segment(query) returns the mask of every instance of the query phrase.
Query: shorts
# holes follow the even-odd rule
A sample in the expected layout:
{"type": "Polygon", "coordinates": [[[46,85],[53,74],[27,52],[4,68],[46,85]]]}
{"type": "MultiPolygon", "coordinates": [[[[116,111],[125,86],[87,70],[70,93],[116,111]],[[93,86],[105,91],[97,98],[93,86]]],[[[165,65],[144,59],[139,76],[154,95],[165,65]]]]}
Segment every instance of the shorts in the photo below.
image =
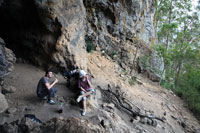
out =
{"type": "MultiPolygon", "coordinates": [[[[91,92],[89,91],[93,92],[90,94],[94,94],[95,90],[93,89],[91,89],[86,92],[91,92]]],[[[80,93],[81,95],[85,94],[85,92],[81,90],[80,93]]],[[[87,100],[87,97],[83,97],[83,100],[87,100]]]]}

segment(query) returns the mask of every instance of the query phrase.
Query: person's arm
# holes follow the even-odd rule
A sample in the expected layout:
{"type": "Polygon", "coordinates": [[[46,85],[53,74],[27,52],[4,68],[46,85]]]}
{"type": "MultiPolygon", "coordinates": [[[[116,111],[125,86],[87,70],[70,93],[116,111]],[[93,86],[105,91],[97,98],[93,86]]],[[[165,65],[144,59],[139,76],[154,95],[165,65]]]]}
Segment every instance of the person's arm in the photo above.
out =
{"type": "Polygon", "coordinates": [[[49,84],[47,81],[45,84],[46,87],[49,91],[51,87],[52,88],[58,81],[56,78],[53,82],[54,83],[49,84]]]}
{"type": "Polygon", "coordinates": [[[91,83],[89,78],[90,78],[87,74],[86,78],[88,83],[90,87],[92,87],[91,83]]]}
{"type": "Polygon", "coordinates": [[[81,90],[85,92],[87,92],[84,88],[80,87],[81,90]]]}
{"type": "Polygon", "coordinates": [[[87,91],[81,86],[81,82],[79,78],[78,84],[78,88],[85,92],[87,91]]]}

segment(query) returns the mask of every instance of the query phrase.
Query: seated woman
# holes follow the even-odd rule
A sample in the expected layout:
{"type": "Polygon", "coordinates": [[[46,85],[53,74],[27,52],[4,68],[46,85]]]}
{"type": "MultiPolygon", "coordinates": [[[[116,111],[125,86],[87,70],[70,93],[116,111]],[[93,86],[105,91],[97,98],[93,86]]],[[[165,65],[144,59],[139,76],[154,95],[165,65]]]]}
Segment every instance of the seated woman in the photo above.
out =
{"type": "Polygon", "coordinates": [[[86,113],[86,104],[87,96],[91,95],[94,91],[94,90],[95,89],[91,88],[91,77],[88,75],[87,74],[84,70],[80,70],[79,73],[79,77],[78,86],[81,91],[80,92],[81,96],[80,94],[78,98],[77,97],[77,102],[81,102],[79,101],[83,100],[83,110],[82,115],[84,116],[86,113]]]}

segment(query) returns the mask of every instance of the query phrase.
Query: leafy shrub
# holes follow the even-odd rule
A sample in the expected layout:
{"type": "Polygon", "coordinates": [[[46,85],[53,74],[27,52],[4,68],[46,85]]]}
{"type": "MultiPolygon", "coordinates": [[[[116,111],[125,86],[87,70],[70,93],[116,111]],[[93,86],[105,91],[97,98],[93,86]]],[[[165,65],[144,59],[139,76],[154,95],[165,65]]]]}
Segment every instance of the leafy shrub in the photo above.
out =
{"type": "Polygon", "coordinates": [[[188,104],[189,109],[195,113],[195,115],[200,116],[200,70],[190,67],[189,69],[188,67],[188,72],[183,74],[180,79],[181,79],[179,85],[174,91],[177,95],[184,99],[188,104]]]}
{"type": "Polygon", "coordinates": [[[124,69],[121,70],[123,71],[125,75],[128,75],[128,72],[124,69]]]}
{"type": "Polygon", "coordinates": [[[95,50],[94,43],[93,45],[92,41],[88,40],[84,41],[86,42],[86,49],[88,53],[89,53],[95,50]]]}
{"type": "Polygon", "coordinates": [[[129,83],[131,86],[135,85],[136,81],[136,77],[134,76],[133,75],[129,81],[129,83]]]}
{"type": "Polygon", "coordinates": [[[162,80],[160,84],[162,87],[169,89],[173,89],[174,87],[174,83],[172,82],[167,81],[163,80],[162,80]]]}
{"type": "Polygon", "coordinates": [[[110,50],[106,49],[105,52],[106,54],[112,58],[115,57],[113,56],[117,54],[118,53],[114,50],[110,50]]]}
{"type": "Polygon", "coordinates": [[[139,58],[139,62],[146,71],[148,67],[149,69],[150,65],[150,57],[145,55],[139,58]]]}
{"type": "Polygon", "coordinates": [[[100,20],[98,20],[98,26],[101,27],[102,25],[102,21],[100,20]]]}
{"type": "Polygon", "coordinates": [[[116,56],[117,52],[113,50],[112,50],[109,55],[112,59],[114,56],[115,54],[116,56]]]}

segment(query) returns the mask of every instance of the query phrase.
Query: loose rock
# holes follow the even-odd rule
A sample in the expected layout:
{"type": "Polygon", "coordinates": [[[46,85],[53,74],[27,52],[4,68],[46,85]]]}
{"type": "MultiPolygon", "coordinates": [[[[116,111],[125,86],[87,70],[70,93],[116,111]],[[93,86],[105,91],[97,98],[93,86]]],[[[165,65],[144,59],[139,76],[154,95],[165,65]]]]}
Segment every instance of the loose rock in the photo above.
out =
{"type": "Polygon", "coordinates": [[[10,108],[6,111],[10,114],[12,114],[16,112],[17,110],[17,108],[13,107],[10,108]]]}

